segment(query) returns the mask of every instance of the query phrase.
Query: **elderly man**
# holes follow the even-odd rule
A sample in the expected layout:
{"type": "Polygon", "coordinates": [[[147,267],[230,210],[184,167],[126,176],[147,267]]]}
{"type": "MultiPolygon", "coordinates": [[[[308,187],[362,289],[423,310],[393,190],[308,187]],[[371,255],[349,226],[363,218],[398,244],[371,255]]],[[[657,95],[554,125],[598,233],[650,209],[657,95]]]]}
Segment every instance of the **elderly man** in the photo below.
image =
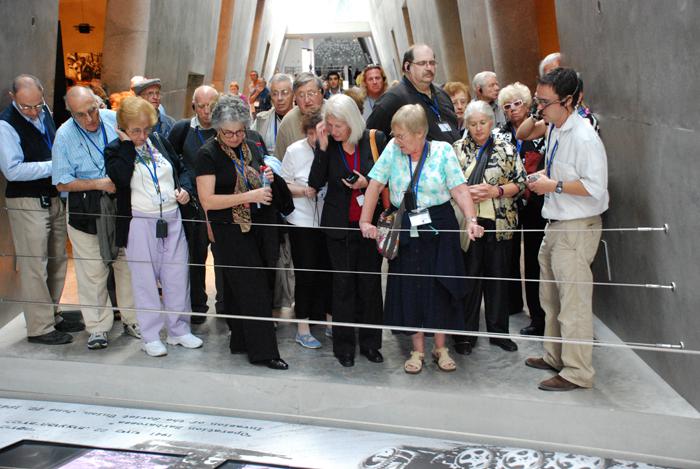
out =
{"type": "Polygon", "coordinates": [[[558,52],[554,52],[549,54],[540,62],[539,67],[539,76],[542,77],[548,73],[556,68],[561,67],[561,54],[558,52]]]}
{"type": "Polygon", "coordinates": [[[479,100],[484,101],[490,105],[494,112],[495,116],[495,126],[499,127],[504,125],[506,122],[505,114],[498,104],[498,96],[500,89],[499,83],[496,74],[491,71],[483,71],[476,74],[472,80],[472,85],[475,95],[474,101],[479,100]]]}
{"type": "Polygon", "coordinates": [[[87,345],[89,349],[102,349],[108,346],[108,335],[113,325],[113,314],[111,309],[102,307],[107,303],[108,262],[114,260],[113,267],[115,277],[117,298],[125,334],[141,339],[134,311],[130,273],[123,248],[119,249],[115,258],[104,250],[113,250],[99,229],[95,218],[84,214],[100,215],[102,203],[116,205],[113,197],[105,198],[102,194],[115,194],[116,188],[105,172],[104,149],[108,143],[116,138],[116,114],[112,111],[98,108],[94,93],[88,88],[77,86],[70,89],[66,95],[66,106],[72,117],[58,129],[52,152],[53,157],[52,180],[59,191],[68,192],[68,236],[72,244],[79,296],[86,328],[90,334],[87,345]]]}
{"type": "Polygon", "coordinates": [[[47,304],[24,304],[23,309],[29,342],[51,345],[71,343],[72,339],[64,322],[56,322],[61,316],[55,316],[56,308],[51,305],[59,302],[63,291],[67,263],[65,255],[66,231],[64,206],[50,180],[52,167],[51,150],[55,134],[55,125],[44,100],[43,86],[35,76],[25,74],[14,78],[10,95],[12,102],[0,115],[0,168],[7,181],[5,199],[19,273],[20,286],[19,296],[27,301],[42,302],[47,304]]]}
{"type": "Polygon", "coordinates": [[[161,90],[162,86],[160,78],[145,78],[132,85],[132,90],[136,96],[139,96],[151,103],[158,114],[158,121],[153,130],[163,136],[167,137],[175,122],[173,118],[167,115],[161,105],[161,90]]]}
{"type": "Polygon", "coordinates": [[[381,66],[376,64],[370,64],[362,71],[361,87],[364,93],[363,106],[363,118],[366,122],[371,114],[376,102],[386,91],[388,87],[386,75],[381,66]]]}
{"type": "MultiPolygon", "coordinates": [[[[182,158],[187,168],[194,173],[195,162],[199,148],[208,140],[216,135],[216,131],[211,127],[211,112],[219,97],[218,91],[213,87],[204,85],[195,89],[192,99],[192,106],[195,113],[195,117],[178,121],[173,127],[168,137],[175,150],[182,158]]],[[[199,219],[193,222],[185,222],[189,251],[190,295],[192,307],[192,311],[204,313],[208,312],[209,308],[207,304],[208,298],[206,291],[206,269],[203,265],[206,261],[208,253],[209,240],[203,214],[192,213],[189,204],[181,207],[184,219],[199,219]]],[[[215,268],[215,274],[217,289],[217,312],[223,312],[223,301],[218,292],[224,292],[219,283],[223,278],[219,268],[215,268]]],[[[192,316],[190,321],[194,324],[202,324],[206,318],[202,316],[192,316]]]]}
{"type": "Polygon", "coordinates": [[[320,111],[323,105],[323,84],[321,79],[310,72],[305,72],[298,75],[293,84],[293,93],[297,106],[287,113],[282,120],[278,130],[275,151],[275,155],[281,160],[283,159],[287,148],[290,144],[305,137],[301,129],[301,124],[302,116],[312,114],[320,111]]]}
{"type": "Polygon", "coordinates": [[[294,97],[292,92],[293,80],[291,76],[279,73],[273,76],[270,81],[270,85],[272,101],[272,108],[258,114],[252,128],[261,134],[268,151],[275,153],[277,134],[282,120],[287,113],[292,110],[294,97]]]}
{"type": "Polygon", "coordinates": [[[408,104],[419,104],[424,108],[428,119],[429,130],[427,136],[427,140],[437,140],[452,143],[460,138],[457,119],[450,97],[441,89],[433,85],[436,65],[435,55],[432,49],[423,43],[411,46],[404,54],[402,64],[404,76],[401,82],[384,93],[376,103],[367,121],[367,128],[380,130],[389,136],[391,130],[391,120],[395,112],[402,106],[408,104]]]}

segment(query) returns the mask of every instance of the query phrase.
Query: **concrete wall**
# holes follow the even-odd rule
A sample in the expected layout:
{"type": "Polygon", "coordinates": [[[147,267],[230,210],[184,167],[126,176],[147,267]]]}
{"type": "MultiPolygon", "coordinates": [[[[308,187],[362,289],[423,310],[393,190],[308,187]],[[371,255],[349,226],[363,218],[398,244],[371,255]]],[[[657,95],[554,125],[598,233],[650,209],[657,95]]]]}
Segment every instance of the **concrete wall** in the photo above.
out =
{"type": "Polygon", "coordinates": [[[382,65],[389,81],[401,78],[401,60],[403,52],[410,46],[401,12],[403,1],[399,0],[369,0],[371,14],[369,20],[373,39],[379,55],[379,61],[382,65]],[[392,30],[398,49],[398,54],[392,36],[392,30]]]}
{"type": "MultiPolygon", "coordinates": [[[[669,222],[670,234],[606,234],[602,237],[610,244],[612,281],[640,283],[678,283],[678,292],[627,288],[599,287],[595,292],[596,312],[623,340],[654,343],[678,343],[681,339],[689,349],[700,350],[700,271],[698,267],[700,212],[698,208],[700,170],[697,163],[697,154],[700,147],[700,108],[698,104],[700,67],[697,52],[700,41],[700,4],[681,0],[659,3],[652,0],[606,0],[583,2],[576,0],[557,0],[556,6],[561,49],[570,65],[581,71],[585,83],[586,101],[601,119],[601,133],[608,155],[611,207],[605,218],[605,226],[613,227],[659,226],[669,222]]],[[[700,409],[700,361],[697,356],[645,352],[641,356],[695,407],[700,409]]]]}
{"type": "Polygon", "coordinates": [[[257,0],[236,0],[230,40],[228,63],[225,82],[228,84],[232,80],[239,81],[241,92],[247,95],[247,72],[246,70],[251,43],[257,0]]]}

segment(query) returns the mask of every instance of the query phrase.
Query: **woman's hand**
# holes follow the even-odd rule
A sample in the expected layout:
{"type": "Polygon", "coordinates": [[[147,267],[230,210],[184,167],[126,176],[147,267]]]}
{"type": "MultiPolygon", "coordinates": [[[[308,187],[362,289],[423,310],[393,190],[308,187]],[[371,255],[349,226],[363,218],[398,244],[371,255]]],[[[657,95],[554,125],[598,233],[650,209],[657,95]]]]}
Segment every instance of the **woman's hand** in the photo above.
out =
{"type": "Polygon", "coordinates": [[[328,134],[327,127],[325,121],[322,121],[317,124],[316,128],[316,132],[317,142],[319,146],[322,151],[326,151],[328,146],[328,134]]]}
{"type": "Polygon", "coordinates": [[[317,191],[312,187],[308,186],[304,188],[304,194],[306,198],[312,199],[316,197],[317,191]]]}
{"type": "Polygon", "coordinates": [[[377,239],[377,227],[368,222],[360,222],[359,225],[363,238],[373,239],[377,239]]]}
{"type": "Polygon", "coordinates": [[[469,186],[468,187],[470,195],[474,203],[480,203],[480,202],[494,198],[494,190],[498,195],[498,191],[497,187],[486,183],[480,183],[480,184],[469,186]]]}
{"type": "Polygon", "coordinates": [[[272,189],[269,187],[265,187],[245,192],[248,196],[248,203],[259,203],[265,205],[270,205],[272,201],[272,189]]]}
{"type": "Polygon", "coordinates": [[[470,241],[474,241],[478,238],[482,237],[484,233],[484,228],[477,223],[469,221],[468,224],[467,231],[470,241]]]}
{"type": "Polygon", "coordinates": [[[263,169],[264,167],[263,174],[265,178],[266,178],[269,183],[273,183],[274,181],[274,174],[272,170],[269,166],[262,166],[261,169],[263,169]]]}
{"type": "Polygon", "coordinates": [[[117,126],[115,126],[115,129],[118,135],[118,137],[120,140],[121,141],[131,141],[130,137],[122,130],[117,126]]]}
{"type": "Polygon", "coordinates": [[[175,197],[177,202],[182,205],[187,204],[190,200],[190,196],[188,192],[186,190],[182,189],[176,189],[175,192],[175,197]]]}
{"type": "Polygon", "coordinates": [[[345,179],[341,179],[342,183],[347,187],[356,190],[365,189],[369,184],[369,183],[366,177],[356,170],[352,172],[357,175],[358,179],[352,184],[349,184],[345,179]]]}

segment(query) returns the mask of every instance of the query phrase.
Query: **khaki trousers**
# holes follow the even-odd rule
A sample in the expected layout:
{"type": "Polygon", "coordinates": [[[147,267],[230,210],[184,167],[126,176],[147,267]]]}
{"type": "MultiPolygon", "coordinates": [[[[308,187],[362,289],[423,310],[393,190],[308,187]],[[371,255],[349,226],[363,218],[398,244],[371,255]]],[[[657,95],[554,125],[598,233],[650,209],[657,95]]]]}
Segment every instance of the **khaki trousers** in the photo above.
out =
{"type": "MultiPolygon", "coordinates": [[[[78,230],[68,225],[68,235],[72,245],[79,297],[82,308],[82,315],[88,332],[109,332],[113,325],[113,310],[100,307],[107,304],[108,297],[107,284],[109,270],[106,264],[101,259],[98,237],[78,230]]],[[[124,324],[136,324],[130,273],[123,248],[119,248],[118,258],[112,263],[115,277],[117,301],[124,324]]]]}
{"type": "MultiPolygon", "coordinates": [[[[541,282],[539,291],[541,305],[545,312],[545,335],[567,339],[593,340],[592,285],[580,285],[565,282],[592,282],[593,278],[590,266],[596,253],[601,235],[601,231],[587,231],[592,229],[599,230],[602,226],[600,215],[587,218],[549,223],[546,227],[538,258],[541,271],[540,280],[555,280],[562,283],[541,282]],[[556,232],[551,230],[585,230],[581,231],[556,232]]],[[[582,387],[590,388],[593,384],[594,370],[592,364],[592,345],[544,342],[545,351],[544,360],[550,365],[561,370],[559,374],[567,380],[582,387]]]]}
{"type": "Polygon", "coordinates": [[[66,234],[65,211],[62,201],[57,197],[51,198],[51,205],[48,209],[41,208],[39,197],[23,197],[19,198],[5,198],[13,240],[19,270],[20,286],[20,298],[25,300],[50,303],[46,305],[23,304],[28,337],[39,336],[53,331],[55,323],[54,315],[57,308],[51,304],[58,304],[63,291],[67,265],[66,250],[66,234]]]}

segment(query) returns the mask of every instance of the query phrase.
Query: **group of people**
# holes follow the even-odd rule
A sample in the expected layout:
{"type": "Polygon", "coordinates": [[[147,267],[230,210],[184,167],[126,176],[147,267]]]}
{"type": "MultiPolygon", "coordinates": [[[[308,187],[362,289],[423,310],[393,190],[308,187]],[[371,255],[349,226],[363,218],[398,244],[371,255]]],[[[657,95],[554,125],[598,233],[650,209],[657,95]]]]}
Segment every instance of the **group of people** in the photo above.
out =
{"type": "MultiPolygon", "coordinates": [[[[390,88],[381,65],[368,65],[360,77],[360,94],[324,93],[323,80],[311,73],[273,75],[266,88],[269,110],[256,105],[264,102],[258,76],[246,99],[235,86],[227,95],[205,85],[196,89],[192,98],[194,117],[176,122],[160,111],[160,80],[147,78],[131,85],[135,95],[124,99],[117,112],[101,109],[89,88],[71,87],[65,98],[72,117],[55,131],[39,79],[22,74],[13,81],[12,103],[0,116],[0,167],[8,180],[6,197],[21,276],[23,298],[45,303],[25,306],[29,341],[47,344],[67,343],[81,326],[62,319],[53,306],[60,299],[66,267],[62,253],[67,234],[72,246],[89,349],[107,348],[113,315],[105,306],[107,276],[113,269],[124,332],[142,340],[142,348],[151,357],[168,354],[160,333],[165,327],[167,344],[197,349],[203,343],[190,329],[208,310],[204,267],[209,247],[214,255],[218,312],[261,319],[228,319],[231,353],[246,353],[250,362],[278,370],[289,367],[280,356],[272,314],[276,292],[285,284],[292,289],[296,319],[333,319],[323,333],[332,338],[334,355],[343,367],[353,367],[357,351],[373,363],[383,362],[381,329],[348,326],[353,323],[464,331],[451,337],[436,333],[430,355],[441,371],[450,372],[458,367],[449,350],[468,355],[475,345],[483,299],[490,342],[508,352],[518,350],[509,336],[509,315],[523,309],[520,266],[521,226],[525,278],[544,282],[526,282],[525,295],[532,323],[520,333],[579,340],[592,339],[592,294],[590,266],[600,238],[601,215],[608,207],[606,155],[591,114],[582,104],[583,82],[574,70],[560,67],[558,54],[544,59],[534,98],[526,86],[516,82],[501,89],[494,72],[484,71],[472,78],[473,100],[466,85],[456,82],[435,86],[436,57],[429,45],[410,46],[402,60],[403,80],[390,88]],[[400,217],[399,254],[389,260],[386,293],[382,298],[381,275],[383,259],[377,249],[378,221],[382,212],[400,217]],[[294,270],[278,267],[286,254],[294,270]]],[[[545,342],[545,356],[528,358],[525,365],[557,372],[538,387],[560,391],[593,386],[592,346],[565,342],[545,342]]],[[[411,375],[423,371],[426,349],[424,332],[410,331],[413,347],[402,369],[411,375]]],[[[310,350],[323,346],[306,322],[298,323],[294,340],[310,350]]]]}

